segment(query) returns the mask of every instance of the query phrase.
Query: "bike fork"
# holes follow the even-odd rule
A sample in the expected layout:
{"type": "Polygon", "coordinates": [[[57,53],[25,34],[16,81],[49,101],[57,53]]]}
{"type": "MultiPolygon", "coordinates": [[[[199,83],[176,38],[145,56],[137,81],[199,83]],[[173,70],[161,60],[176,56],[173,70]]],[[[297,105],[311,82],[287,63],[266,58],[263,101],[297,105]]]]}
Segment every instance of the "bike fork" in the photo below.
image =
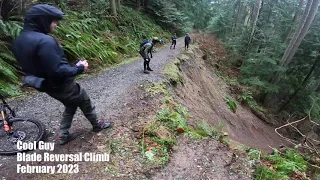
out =
{"type": "Polygon", "coordinates": [[[11,124],[9,124],[9,120],[6,116],[6,112],[3,110],[1,110],[1,113],[2,119],[4,123],[4,129],[7,135],[11,135],[12,133],[13,128],[11,124]]]}

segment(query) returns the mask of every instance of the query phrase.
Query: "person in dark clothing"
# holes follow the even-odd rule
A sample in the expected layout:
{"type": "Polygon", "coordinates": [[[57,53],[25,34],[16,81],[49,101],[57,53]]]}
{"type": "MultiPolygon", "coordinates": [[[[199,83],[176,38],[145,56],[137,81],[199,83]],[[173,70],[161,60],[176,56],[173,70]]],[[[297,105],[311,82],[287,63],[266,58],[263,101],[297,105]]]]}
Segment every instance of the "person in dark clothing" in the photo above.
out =
{"type": "Polygon", "coordinates": [[[171,50],[173,45],[173,49],[175,49],[177,37],[175,33],[171,38],[172,39],[172,43],[170,47],[171,50]]]}
{"type": "Polygon", "coordinates": [[[155,37],[151,40],[153,41],[146,40],[148,41],[145,41],[140,45],[141,47],[139,52],[142,57],[143,57],[144,61],[144,73],[149,74],[148,70],[149,71],[154,71],[150,68],[149,64],[152,57],[152,52],[153,46],[157,43],[161,41],[157,38],[159,37],[155,37]],[[149,55],[150,53],[150,57],[149,55]]]}
{"type": "Polygon", "coordinates": [[[46,93],[50,96],[58,100],[65,105],[65,110],[60,125],[60,129],[58,141],[59,144],[63,145],[76,138],[80,134],[70,134],[69,131],[73,117],[78,107],[80,108],[93,127],[93,132],[98,132],[110,126],[110,122],[98,121],[94,106],[93,106],[89,97],[85,90],[77,83],[75,81],[75,76],[85,72],[88,68],[88,63],[85,61],[81,61],[74,67],[69,65],[62,49],[56,39],[47,34],[53,32],[57,25],[57,22],[62,19],[65,15],[62,11],[52,6],[44,4],[39,4],[28,9],[24,19],[24,26],[22,32],[13,42],[13,52],[16,58],[26,75],[25,79],[34,80],[42,83],[37,88],[38,90],[46,93]],[[43,81],[39,81],[39,79],[43,79],[43,81]]]}
{"type": "Polygon", "coordinates": [[[188,50],[190,42],[191,42],[191,39],[188,33],[187,33],[185,37],[185,50],[188,50]]]}

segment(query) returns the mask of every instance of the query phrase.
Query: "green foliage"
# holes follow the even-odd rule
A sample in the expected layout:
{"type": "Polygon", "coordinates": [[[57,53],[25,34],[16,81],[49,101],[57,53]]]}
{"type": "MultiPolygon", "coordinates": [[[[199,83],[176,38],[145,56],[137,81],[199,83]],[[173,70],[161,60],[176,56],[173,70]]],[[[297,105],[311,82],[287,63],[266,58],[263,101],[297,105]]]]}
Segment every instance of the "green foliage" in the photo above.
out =
{"type": "Polygon", "coordinates": [[[227,104],[230,110],[234,113],[236,113],[237,105],[236,103],[231,97],[227,96],[226,99],[227,104]]]}
{"type": "Polygon", "coordinates": [[[249,91],[243,91],[242,93],[237,96],[237,100],[241,103],[245,103],[246,104],[252,108],[260,111],[263,112],[265,111],[263,107],[259,106],[255,99],[254,99],[253,95],[254,94],[249,91]]]}
{"type": "Polygon", "coordinates": [[[179,84],[183,84],[184,80],[183,81],[183,77],[179,70],[180,62],[179,60],[175,60],[175,61],[165,66],[164,70],[163,71],[170,83],[174,85],[179,84]]]}
{"type": "Polygon", "coordinates": [[[153,83],[149,85],[145,88],[145,89],[147,93],[149,93],[153,98],[155,95],[162,94],[166,96],[170,95],[169,94],[169,92],[168,92],[164,83],[153,83]]]}
{"type": "Polygon", "coordinates": [[[253,176],[256,178],[254,179],[261,180],[275,180],[284,179],[288,179],[288,177],[286,176],[284,176],[273,171],[266,166],[258,166],[256,170],[254,171],[253,176]]]}
{"type": "MultiPolygon", "coordinates": [[[[106,65],[110,64],[119,63],[119,58],[121,54],[132,54],[138,50],[138,41],[132,41],[132,39],[135,39],[131,34],[132,29],[130,28],[124,32],[123,36],[118,35],[111,32],[111,29],[116,31],[114,23],[107,19],[102,20],[97,18],[92,14],[88,12],[81,13],[69,12],[69,17],[64,21],[62,21],[58,30],[55,34],[58,38],[63,46],[68,55],[71,59],[82,58],[93,61],[92,63],[100,65],[106,65]]],[[[125,16],[134,12],[129,12],[128,8],[124,8],[124,12],[125,16]]],[[[123,27],[127,26],[120,26],[118,31],[123,31],[123,27]]]]}
{"type": "Polygon", "coordinates": [[[254,160],[260,160],[261,158],[261,151],[256,149],[250,149],[248,153],[248,155],[249,159],[254,160]]]}
{"type": "Polygon", "coordinates": [[[221,132],[221,128],[223,127],[218,127],[218,128],[214,126],[209,124],[207,121],[203,120],[199,122],[198,122],[196,130],[195,128],[195,132],[196,132],[203,137],[209,137],[217,139],[221,132]]]}
{"type": "MultiPolygon", "coordinates": [[[[271,163],[273,170],[270,168],[264,165],[258,166],[254,173],[254,177],[257,179],[276,179],[290,179],[290,177],[296,173],[306,172],[307,168],[307,161],[300,155],[296,152],[292,150],[286,150],[286,151],[282,156],[280,153],[277,149],[274,149],[274,155],[263,155],[263,159],[266,160],[271,163]]],[[[256,152],[256,150],[251,151],[256,152]]],[[[256,153],[251,153],[251,154],[255,154],[256,153]]]]}
{"type": "Polygon", "coordinates": [[[184,118],[182,114],[175,110],[171,110],[168,106],[165,108],[160,110],[158,113],[156,118],[161,122],[163,122],[169,129],[174,130],[177,128],[186,128],[187,126],[187,122],[185,118],[184,118]]]}
{"type": "Polygon", "coordinates": [[[11,47],[10,40],[15,37],[19,34],[22,28],[20,23],[13,21],[5,22],[1,20],[0,21],[0,89],[1,93],[7,96],[19,95],[20,91],[17,87],[19,80],[16,69],[13,65],[16,64],[14,56],[10,50],[11,47]]]}
{"type": "MultiPolygon", "coordinates": [[[[225,65],[240,69],[241,73],[239,77],[239,82],[254,89],[252,96],[261,102],[265,100],[266,94],[274,94],[272,101],[280,103],[274,105],[273,108],[288,100],[288,99],[298,88],[302,87],[293,99],[291,98],[289,104],[285,109],[288,113],[306,114],[311,107],[312,101],[308,96],[317,96],[320,91],[315,91],[319,77],[319,65],[316,66],[309,78],[304,81],[311,68],[314,64],[317,58],[320,41],[320,34],[318,30],[320,27],[320,14],[318,13],[309,30],[306,36],[288,67],[284,68],[278,64],[300,20],[294,21],[295,14],[300,11],[300,18],[305,6],[298,8],[298,1],[293,0],[285,1],[276,1],[268,0],[264,1],[258,17],[257,24],[253,28],[252,12],[256,0],[240,0],[234,1],[228,0],[223,1],[215,2],[212,11],[212,15],[206,29],[210,32],[214,34],[223,41],[228,52],[228,61],[224,61],[225,65]],[[274,75],[279,72],[281,73],[280,83],[273,83],[274,75]]],[[[314,119],[320,117],[319,113],[312,113],[314,119]]],[[[318,102],[314,107],[319,107],[318,102]]]]}
{"type": "Polygon", "coordinates": [[[220,10],[218,10],[217,15],[213,16],[210,20],[208,25],[207,30],[212,33],[217,35],[218,38],[225,39],[228,34],[229,28],[228,20],[227,19],[228,17],[227,12],[220,10]]]}
{"type": "Polygon", "coordinates": [[[251,92],[249,91],[245,91],[243,92],[241,93],[243,94],[238,95],[237,99],[240,103],[244,103],[251,104],[254,100],[251,92]]]}
{"type": "Polygon", "coordinates": [[[182,29],[181,28],[184,21],[186,21],[186,18],[183,13],[177,10],[174,3],[172,3],[169,1],[158,0],[154,0],[150,2],[149,9],[150,10],[154,13],[153,16],[155,17],[156,21],[160,22],[163,26],[165,26],[171,30],[171,31],[181,33],[182,29]]]}

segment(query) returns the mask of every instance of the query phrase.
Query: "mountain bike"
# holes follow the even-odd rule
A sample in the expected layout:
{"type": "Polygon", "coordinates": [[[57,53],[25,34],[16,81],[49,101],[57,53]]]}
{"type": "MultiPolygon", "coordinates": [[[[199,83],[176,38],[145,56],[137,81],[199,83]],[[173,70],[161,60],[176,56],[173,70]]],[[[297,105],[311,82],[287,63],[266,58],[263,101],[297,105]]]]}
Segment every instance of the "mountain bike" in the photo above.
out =
{"type": "Polygon", "coordinates": [[[45,135],[45,126],[40,121],[28,118],[22,117],[17,117],[15,112],[9,105],[6,101],[4,96],[0,94],[0,98],[2,102],[0,105],[0,116],[1,114],[0,121],[0,155],[14,155],[19,152],[25,151],[27,150],[19,150],[17,147],[17,142],[20,141],[28,143],[32,143],[40,141],[45,135]]]}

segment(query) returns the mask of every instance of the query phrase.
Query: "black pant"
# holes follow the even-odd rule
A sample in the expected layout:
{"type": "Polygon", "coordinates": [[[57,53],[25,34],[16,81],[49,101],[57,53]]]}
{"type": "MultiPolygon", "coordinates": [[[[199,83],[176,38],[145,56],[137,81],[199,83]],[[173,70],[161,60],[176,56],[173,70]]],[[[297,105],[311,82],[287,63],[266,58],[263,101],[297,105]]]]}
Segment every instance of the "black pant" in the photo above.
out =
{"type": "Polygon", "coordinates": [[[139,52],[142,57],[144,60],[144,71],[147,71],[145,70],[150,69],[149,65],[150,61],[150,58],[149,57],[145,57],[145,55],[143,51],[144,50],[140,50],[139,52]]]}
{"type": "Polygon", "coordinates": [[[174,50],[176,45],[176,40],[172,40],[172,45],[171,43],[170,50],[172,47],[173,45],[174,50]]]}
{"type": "Polygon", "coordinates": [[[188,49],[189,45],[189,43],[185,43],[185,49],[188,49]]]}
{"type": "Polygon", "coordinates": [[[58,90],[47,92],[48,95],[58,100],[62,103],[63,103],[65,107],[65,111],[63,112],[63,116],[60,123],[60,128],[59,137],[65,137],[69,135],[69,129],[70,129],[73,117],[76,112],[77,108],[79,107],[87,119],[89,120],[93,127],[97,127],[99,126],[96,113],[95,111],[95,107],[93,106],[89,97],[85,90],[77,83],[73,81],[72,82],[68,84],[61,87],[59,91],[58,90]]]}

